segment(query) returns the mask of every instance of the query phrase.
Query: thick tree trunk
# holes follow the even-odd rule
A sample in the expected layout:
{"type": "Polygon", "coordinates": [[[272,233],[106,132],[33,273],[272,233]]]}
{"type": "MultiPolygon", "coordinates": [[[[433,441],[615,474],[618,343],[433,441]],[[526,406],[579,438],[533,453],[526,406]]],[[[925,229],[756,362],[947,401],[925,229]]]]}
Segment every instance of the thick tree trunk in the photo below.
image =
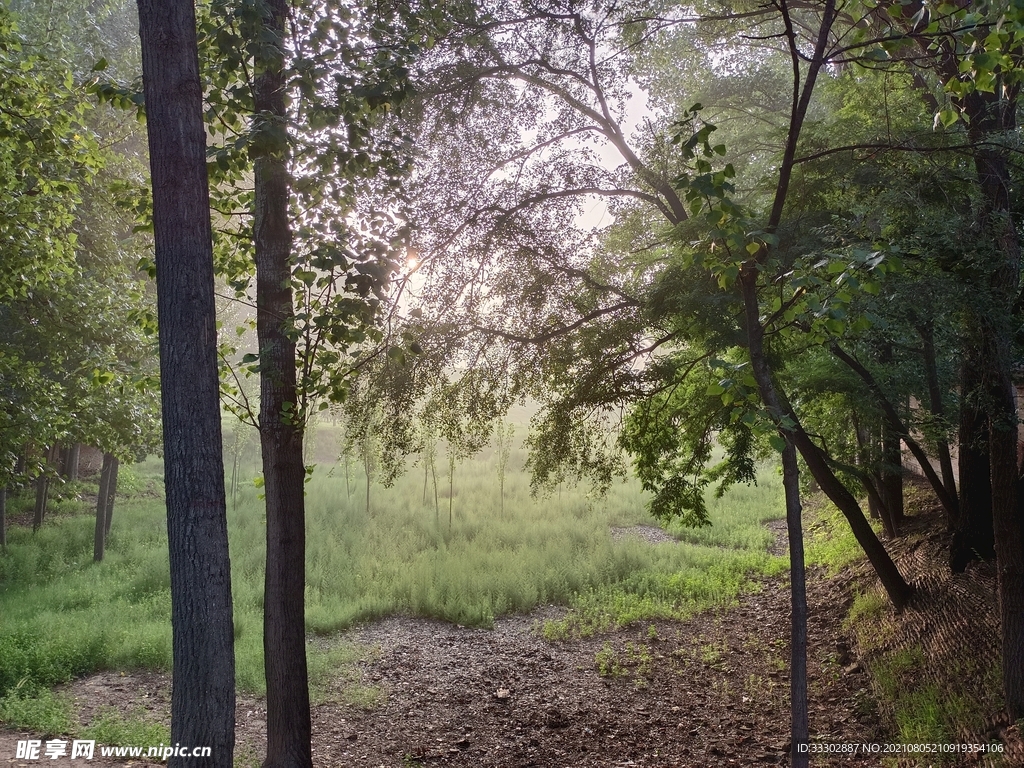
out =
{"type": "Polygon", "coordinates": [[[883,471],[882,476],[882,486],[884,493],[884,503],[893,527],[894,535],[899,535],[901,526],[905,520],[903,486],[903,470],[900,435],[894,431],[890,425],[883,423],[882,450],[883,471]]]}
{"type": "Polygon", "coordinates": [[[111,480],[113,456],[109,453],[104,453],[99,485],[95,517],[94,542],[94,562],[102,562],[105,551],[106,525],[106,513],[111,485],[111,480]]]}
{"type": "Polygon", "coordinates": [[[45,474],[41,474],[35,481],[35,501],[33,519],[33,531],[36,532],[42,527],[44,521],[48,498],[49,479],[45,474]]]}
{"type": "Polygon", "coordinates": [[[992,509],[1002,630],[1003,680],[1007,711],[1012,723],[1024,716],[1024,612],[1024,538],[1018,514],[1017,429],[1012,380],[1008,374],[992,388],[997,407],[996,416],[991,420],[989,437],[992,485],[992,509]]]}
{"type": "Polygon", "coordinates": [[[269,0],[265,6],[265,28],[277,48],[261,64],[254,91],[256,112],[270,148],[255,161],[255,255],[257,274],[257,332],[259,343],[261,383],[260,437],[262,446],[267,518],[267,554],[264,611],[264,647],[267,689],[267,715],[268,741],[265,768],[311,768],[311,723],[308,687],[304,615],[305,551],[303,433],[298,406],[296,378],[296,348],[291,336],[294,320],[291,285],[292,243],[288,212],[290,192],[287,155],[286,126],[285,89],[282,62],[285,56],[284,33],[288,9],[286,0],[269,0]]]}
{"type": "Polygon", "coordinates": [[[1017,412],[1013,379],[1014,308],[1019,294],[1021,253],[1010,202],[1011,179],[1005,151],[990,139],[1015,130],[1016,92],[997,89],[996,93],[972,92],[962,100],[969,119],[968,136],[975,147],[974,160],[979,185],[985,204],[979,218],[983,230],[991,236],[994,254],[983,278],[990,292],[990,300],[981,305],[978,320],[982,369],[981,375],[990,397],[989,426],[989,444],[992,485],[992,511],[1002,632],[1004,698],[1011,723],[1024,716],[1024,536],[1018,514],[1017,412]]]}
{"type": "Polygon", "coordinates": [[[68,481],[73,482],[77,481],[79,477],[79,470],[81,443],[75,442],[68,448],[68,460],[65,469],[65,475],[68,481]]]}
{"type": "Polygon", "coordinates": [[[783,478],[786,499],[788,536],[790,557],[791,576],[791,765],[795,768],[803,768],[809,764],[809,754],[798,747],[809,742],[806,657],[807,651],[807,608],[799,478],[799,472],[796,450],[789,438],[782,454],[783,478]]]}
{"type": "Polygon", "coordinates": [[[757,290],[758,269],[754,264],[747,264],[740,274],[744,305],[752,373],[757,383],[762,400],[774,420],[779,424],[788,419],[792,422],[792,427],[786,430],[787,438],[791,439],[820,487],[846,518],[856,539],[864,551],[894,606],[899,610],[903,608],[912,593],[912,589],[902,576],[866,519],[857,501],[830,468],[822,453],[803,429],[794,413],[786,413],[780,403],[763,345],[764,330],[760,323],[757,290]]]}
{"type": "MultiPolygon", "coordinates": [[[[173,682],[171,708],[171,742],[211,747],[212,754],[202,762],[211,768],[233,767],[235,719],[234,640],[221,429],[212,246],[201,84],[199,74],[194,7],[191,0],[138,0],[153,195],[166,496],[170,564],[173,655],[173,682]]],[[[182,758],[170,758],[169,768],[182,768],[196,763],[182,758]]]]}
{"type": "Polygon", "coordinates": [[[959,476],[959,514],[954,523],[950,547],[950,567],[954,573],[963,572],[971,561],[995,559],[995,546],[993,529],[991,472],[989,454],[988,419],[983,403],[986,396],[983,391],[979,370],[980,363],[970,351],[965,351],[960,376],[961,399],[958,452],[959,476]]]}
{"type": "Polygon", "coordinates": [[[888,508],[884,499],[882,479],[873,474],[862,478],[862,484],[868,496],[869,514],[881,520],[886,534],[889,538],[895,538],[898,532],[888,508]],[[877,511],[872,515],[872,509],[877,511]]]}

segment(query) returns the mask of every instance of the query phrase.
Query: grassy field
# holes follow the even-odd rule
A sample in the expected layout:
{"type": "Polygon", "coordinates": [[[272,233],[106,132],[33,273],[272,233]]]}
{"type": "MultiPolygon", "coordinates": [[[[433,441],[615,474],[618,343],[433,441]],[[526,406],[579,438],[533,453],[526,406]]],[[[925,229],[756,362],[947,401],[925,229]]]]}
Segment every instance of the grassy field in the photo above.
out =
{"type": "MultiPolygon", "coordinates": [[[[390,489],[371,484],[369,511],[360,465],[337,463],[338,432],[327,425],[314,433],[309,456],[319,464],[308,486],[307,623],[309,632],[329,636],[353,624],[396,613],[436,617],[466,625],[488,626],[496,616],[557,603],[573,608],[566,620],[538,628],[552,639],[592,633],[650,617],[682,617],[708,605],[732,602],[754,572],[777,571],[784,565],[766,553],[769,535],[763,521],[782,515],[781,483],[773,469],[762,470],[758,487],[740,487],[711,503],[713,527],[697,530],[669,527],[682,542],[653,545],[633,536],[614,541],[611,528],[655,524],[645,510],[645,498],[634,482],[618,483],[606,497],[595,497],[584,487],[561,487],[546,498],[531,498],[521,449],[512,452],[502,514],[493,450],[457,465],[450,494],[443,450],[439,451],[437,507],[431,482],[424,495],[424,468],[415,466],[390,489]]],[[[105,561],[92,563],[92,516],[83,502],[63,500],[38,534],[19,524],[10,529],[8,552],[0,557],[0,694],[23,696],[97,669],[170,668],[169,582],[160,462],[154,459],[122,470],[121,494],[105,561]]],[[[239,688],[262,692],[262,596],[265,529],[260,491],[252,481],[256,469],[255,436],[226,430],[226,442],[237,449],[240,484],[229,512],[239,688]]],[[[340,649],[327,642],[310,645],[312,680],[326,675],[340,649]]],[[[11,502],[13,516],[29,500],[11,502]]]]}

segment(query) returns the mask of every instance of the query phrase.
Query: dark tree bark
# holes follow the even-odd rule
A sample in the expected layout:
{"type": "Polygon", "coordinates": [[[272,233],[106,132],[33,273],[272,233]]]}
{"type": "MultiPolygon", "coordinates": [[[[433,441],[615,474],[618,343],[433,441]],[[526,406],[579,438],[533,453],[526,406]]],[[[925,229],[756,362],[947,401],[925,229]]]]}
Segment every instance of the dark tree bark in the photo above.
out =
{"type": "Polygon", "coordinates": [[[39,531],[44,521],[48,497],[49,478],[45,474],[41,474],[35,481],[35,501],[33,519],[33,532],[39,531]]]}
{"type": "Polygon", "coordinates": [[[903,486],[903,468],[900,435],[889,424],[883,424],[882,447],[883,470],[881,479],[884,493],[884,503],[892,524],[894,533],[899,536],[901,526],[905,520],[903,486]]]}
{"type": "Polygon", "coordinates": [[[1018,515],[1018,418],[1013,377],[1014,309],[1020,289],[1021,252],[1010,204],[1011,180],[1005,150],[986,140],[1015,129],[1016,89],[993,93],[974,92],[964,97],[964,108],[970,118],[968,136],[975,146],[974,163],[985,205],[979,214],[982,230],[991,236],[994,254],[985,276],[989,294],[987,303],[982,296],[977,316],[982,367],[981,375],[990,403],[988,436],[992,494],[992,511],[1002,632],[1003,682],[1007,713],[1012,723],[1024,715],[1024,534],[1018,515]]]}
{"type": "Polygon", "coordinates": [[[105,551],[106,525],[106,513],[110,488],[111,471],[113,456],[109,453],[104,453],[99,485],[95,517],[94,540],[94,562],[102,562],[105,551]]]}
{"type": "MultiPolygon", "coordinates": [[[[931,321],[918,325],[917,329],[923,343],[923,358],[929,395],[929,409],[933,416],[941,421],[945,416],[945,407],[938,372],[937,356],[934,341],[934,330],[931,321]]],[[[936,438],[936,452],[940,465],[941,478],[947,493],[952,497],[957,497],[957,488],[949,444],[945,437],[941,435],[936,438]]]]}
{"type": "Polygon", "coordinates": [[[802,427],[794,412],[783,409],[771,372],[764,348],[764,329],[760,323],[757,289],[758,269],[755,263],[749,262],[739,274],[743,296],[752,373],[758,385],[760,396],[772,418],[779,424],[788,418],[793,426],[786,431],[822,490],[846,518],[856,539],[873,567],[894,607],[901,611],[912,594],[912,589],[902,576],[864,515],[857,500],[833,472],[822,452],[802,427]]]}
{"type": "Polygon", "coordinates": [[[33,520],[33,531],[37,532],[44,522],[48,504],[48,493],[50,481],[49,471],[55,462],[59,451],[57,445],[52,445],[48,450],[45,458],[43,471],[35,481],[36,489],[36,496],[33,520]]]}
{"type": "Polygon", "coordinates": [[[787,512],[787,524],[791,571],[791,719],[792,723],[791,744],[791,765],[797,768],[809,765],[809,754],[799,749],[800,745],[807,744],[809,740],[806,655],[807,651],[807,608],[799,478],[799,472],[796,449],[786,434],[787,442],[782,454],[783,475],[787,512]]]}
{"type": "Polygon", "coordinates": [[[876,430],[869,431],[855,413],[851,412],[854,432],[858,445],[858,463],[862,470],[861,481],[867,495],[869,515],[874,519],[880,519],[888,537],[894,538],[897,533],[891,516],[884,500],[883,483],[880,473],[876,470],[878,450],[877,437],[873,434],[876,430]]]}
{"type": "MultiPolygon", "coordinates": [[[[173,682],[171,712],[171,741],[181,744],[211,746],[212,754],[203,765],[230,768],[233,764],[235,696],[232,611],[220,411],[212,245],[202,96],[199,74],[194,7],[191,0],[138,0],[153,196],[153,214],[156,257],[166,497],[171,578],[173,642],[173,682]]],[[[182,768],[190,761],[171,757],[169,767],[182,768]]]]}
{"type": "Polygon", "coordinates": [[[104,515],[104,533],[105,539],[109,537],[111,528],[112,518],[115,503],[119,470],[119,459],[115,456],[111,455],[111,464],[108,482],[106,503],[104,515]]]}
{"type": "Polygon", "coordinates": [[[979,362],[970,353],[965,353],[960,374],[961,403],[959,426],[958,460],[960,485],[959,496],[959,514],[954,522],[950,548],[950,566],[953,572],[962,573],[971,561],[995,559],[992,511],[992,492],[988,437],[988,420],[979,372],[979,362]]]}
{"type": "Polygon", "coordinates": [[[254,238],[257,279],[257,327],[261,380],[260,435],[263,458],[267,520],[267,553],[264,610],[264,647],[267,688],[267,755],[264,768],[311,768],[311,724],[308,685],[304,616],[305,552],[303,430],[298,409],[295,344],[291,335],[294,319],[291,285],[292,241],[289,218],[290,179],[287,166],[287,141],[281,138],[286,132],[285,81],[283,71],[285,27],[288,9],[286,0],[270,0],[264,7],[264,26],[276,47],[261,63],[254,90],[255,109],[270,148],[255,160],[255,207],[254,238]]]}
{"type": "Polygon", "coordinates": [[[75,442],[70,446],[69,453],[69,459],[66,476],[69,481],[73,482],[79,480],[79,467],[80,461],[81,443],[75,442]]]}

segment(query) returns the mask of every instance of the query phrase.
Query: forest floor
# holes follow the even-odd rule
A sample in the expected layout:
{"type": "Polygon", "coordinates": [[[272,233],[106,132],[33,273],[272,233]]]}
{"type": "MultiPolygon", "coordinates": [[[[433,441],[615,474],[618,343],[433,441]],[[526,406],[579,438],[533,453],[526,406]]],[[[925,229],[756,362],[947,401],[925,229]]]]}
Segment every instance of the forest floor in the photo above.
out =
{"type": "MultiPolygon", "coordinates": [[[[565,615],[555,606],[495,621],[494,629],[471,629],[434,621],[397,616],[346,632],[346,640],[364,653],[338,686],[365,692],[361,703],[322,703],[313,709],[313,764],[334,767],[463,766],[467,768],[567,768],[629,766],[787,765],[789,740],[789,581],[774,577],[741,597],[736,605],[704,613],[685,621],[654,621],[585,639],[549,642],[538,631],[545,620],[565,615]]],[[[809,626],[810,731],[814,740],[836,744],[886,741],[867,677],[840,629],[851,601],[846,587],[813,572],[808,582],[809,626]]],[[[67,686],[83,722],[112,707],[132,718],[141,712],[165,721],[169,707],[169,679],[161,674],[102,672],[67,686]]],[[[238,702],[236,765],[258,765],[265,740],[265,701],[241,695],[238,702]]],[[[14,759],[16,740],[40,736],[8,732],[0,734],[0,764],[29,765],[39,762],[14,759]]],[[[877,756],[815,761],[815,765],[876,765],[877,756]]],[[[104,761],[97,754],[91,766],[156,765],[145,761],[104,761]]],[[[82,765],[83,760],[41,760],[49,765],[82,765]]],[[[653,540],[653,531],[642,529],[635,534],[653,540]]]]}

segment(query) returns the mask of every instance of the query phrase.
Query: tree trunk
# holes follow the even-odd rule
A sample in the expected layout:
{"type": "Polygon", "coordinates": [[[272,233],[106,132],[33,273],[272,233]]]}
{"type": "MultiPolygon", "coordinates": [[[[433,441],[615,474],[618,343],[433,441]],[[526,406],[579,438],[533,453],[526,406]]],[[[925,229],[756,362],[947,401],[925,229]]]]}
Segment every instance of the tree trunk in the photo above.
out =
{"type": "MultiPolygon", "coordinates": [[[[931,465],[926,453],[912,436],[893,405],[869,371],[858,361],[839,346],[835,341],[829,345],[832,353],[854,371],[865,383],[881,408],[888,426],[902,438],[917,461],[949,517],[955,517],[959,515],[957,498],[948,494],[945,487],[931,465]]],[[[902,494],[899,502],[902,506],[902,494]]]]}
{"type": "Polygon", "coordinates": [[[435,504],[435,525],[439,527],[439,499],[438,486],[436,474],[436,461],[433,457],[431,460],[431,471],[433,492],[435,504]]]}
{"type": "MultiPolygon", "coordinates": [[[[919,326],[918,331],[923,343],[923,357],[929,395],[929,411],[940,423],[940,428],[945,426],[941,423],[945,416],[945,408],[938,374],[937,357],[934,344],[934,330],[932,324],[928,322],[919,326]]],[[[953,497],[957,497],[957,488],[948,441],[942,432],[935,437],[936,453],[939,460],[942,480],[948,494],[953,497]]],[[[951,518],[949,523],[955,522],[951,518]]]]}
{"type": "Polygon", "coordinates": [[[119,459],[115,456],[111,455],[111,461],[110,474],[107,485],[107,495],[105,511],[105,521],[104,525],[105,539],[108,538],[110,533],[117,488],[119,469],[119,459]]]}
{"type": "Polygon", "coordinates": [[[809,763],[809,754],[798,747],[809,742],[806,657],[807,653],[807,607],[805,583],[805,573],[799,481],[799,472],[796,450],[792,441],[788,439],[782,454],[783,478],[786,499],[788,536],[791,572],[791,765],[795,768],[805,768],[809,763]]]}
{"type": "Polygon", "coordinates": [[[1015,131],[1016,91],[997,89],[995,93],[971,92],[962,101],[969,119],[968,136],[975,147],[974,162],[984,205],[979,215],[982,231],[991,235],[993,255],[983,277],[991,296],[979,306],[978,323],[982,367],[981,374],[991,401],[988,431],[992,488],[992,510],[1002,634],[1004,698],[1011,723],[1024,716],[1024,536],[1018,516],[1017,412],[1013,376],[1014,309],[1019,291],[1021,253],[1010,202],[1010,190],[1012,185],[1005,151],[997,142],[1004,133],[1015,131]]]}
{"type": "Polygon", "coordinates": [[[36,480],[36,495],[33,522],[33,532],[39,531],[43,523],[47,509],[50,478],[48,473],[53,464],[58,453],[58,446],[52,445],[47,451],[42,472],[36,480]]]}
{"type": "Polygon", "coordinates": [[[39,531],[44,521],[47,504],[49,479],[45,474],[41,474],[35,481],[35,486],[36,490],[33,521],[33,532],[39,531]]]}
{"type": "Polygon", "coordinates": [[[1018,515],[1017,430],[1012,380],[1007,371],[1003,380],[995,383],[993,395],[998,396],[996,414],[990,421],[989,439],[992,483],[992,510],[1002,631],[1003,681],[1007,710],[1011,723],[1024,716],[1024,539],[1018,515]]]}
{"type": "Polygon", "coordinates": [[[884,501],[883,481],[880,473],[876,470],[878,449],[877,430],[868,430],[857,416],[855,411],[851,411],[855,437],[858,444],[858,464],[862,469],[861,481],[867,495],[869,515],[874,519],[881,520],[887,536],[893,538],[897,535],[893,520],[884,501]]]}
{"type": "Polygon", "coordinates": [[[94,562],[101,562],[104,556],[106,533],[106,513],[111,485],[111,472],[113,457],[111,453],[104,453],[99,485],[95,517],[94,542],[94,562]]]}
{"type": "Polygon", "coordinates": [[[5,552],[7,543],[6,532],[6,508],[7,488],[4,486],[0,488],[0,552],[5,552]]]}
{"type": "Polygon", "coordinates": [[[912,589],[902,576],[866,519],[857,501],[830,468],[822,453],[803,429],[794,413],[786,413],[782,409],[764,350],[764,329],[760,324],[757,291],[758,268],[749,262],[742,271],[740,276],[744,305],[752,373],[757,383],[761,398],[775,422],[781,425],[786,419],[791,420],[792,426],[786,430],[787,438],[792,440],[822,490],[843,514],[896,609],[901,611],[912,593],[912,589]]]}
{"type": "MultiPolygon", "coordinates": [[[[235,697],[234,640],[220,408],[212,245],[201,84],[199,78],[194,6],[191,0],[138,0],[153,197],[153,217],[156,258],[164,462],[172,600],[173,680],[171,708],[171,742],[211,747],[212,754],[202,762],[212,768],[233,767],[235,697]]],[[[168,762],[169,768],[182,768],[195,762],[173,756],[168,762]]]]}
{"type": "Polygon", "coordinates": [[[365,513],[369,518],[371,509],[371,489],[372,473],[369,452],[364,445],[364,472],[366,484],[365,493],[365,513]]]}
{"type": "Polygon", "coordinates": [[[884,503],[892,524],[894,534],[899,535],[901,526],[905,519],[903,489],[903,470],[900,435],[889,424],[883,423],[882,446],[882,459],[883,463],[882,486],[884,493],[884,503]]]}
{"type": "Polygon", "coordinates": [[[960,376],[961,404],[960,410],[958,455],[959,473],[959,514],[954,523],[950,547],[950,568],[955,573],[962,573],[971,561],[995,559],[992,509],[992,491],[987,417],[979,370],[981,364],[969,350],[964,353],[960,376]]]}
{"type": "Polygon", "coordinates": [[[71,445],[69,452],[69,461],[67,469],[67,479],[71,482],[76,482],[79,478],[79,471],[81,443],[76,442],[71,445]]]}
{"type": "Polygon", "coordinates": [[[263,456],[267,518],[267,555],[265,593],[264,644],[267,690],[267,753],[264,768],[312,768],[310,714],[304,616],[305,552],[303,436],[296,381],[296,351],[291,332],[295,323],[291,289],[292,239],[289,220],[290,183],[287,166],[285,86],[282,63],[286,54],[284,37],[288,6],[286,0],[269,0],[264,7],[264,30],[269,43],[266,56],[258,63],[254,92],[258,131],[262,131],[266,150],[255,159],[255,203],[254,240],[257,277],[257,320],[261,381],[260,433],[263,456]]]}
{"type": "Polygon", "coordinates": [[[60,475],[66,480],[68,479],[72,447],[70,444],[62,447],[60,451],[60,475]]]}

